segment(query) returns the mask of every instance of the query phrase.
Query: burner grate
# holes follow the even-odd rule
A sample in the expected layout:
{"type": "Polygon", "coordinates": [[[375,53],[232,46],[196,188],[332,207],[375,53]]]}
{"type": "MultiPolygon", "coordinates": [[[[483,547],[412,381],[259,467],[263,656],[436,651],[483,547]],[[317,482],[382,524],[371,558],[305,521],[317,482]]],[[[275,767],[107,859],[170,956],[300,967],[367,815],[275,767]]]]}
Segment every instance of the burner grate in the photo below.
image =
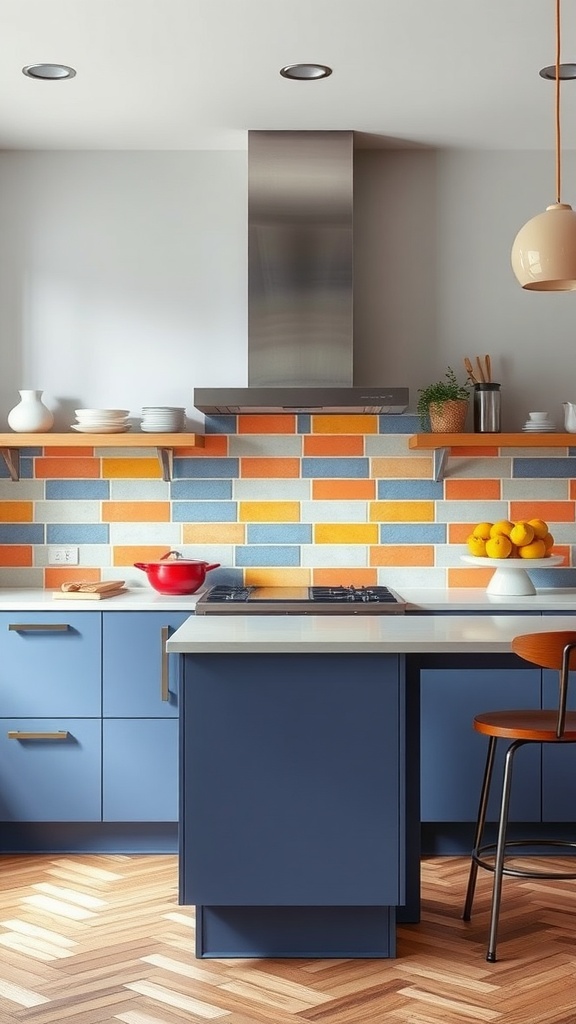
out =
{"type": "Polygon", "coordinates": [[[386,587],[380,586],[364,587],[344,586],[332,587],[312,586],[310,590],[310,596],[312,601],[331,603],[396,603],[396,598],[386,587]]]}

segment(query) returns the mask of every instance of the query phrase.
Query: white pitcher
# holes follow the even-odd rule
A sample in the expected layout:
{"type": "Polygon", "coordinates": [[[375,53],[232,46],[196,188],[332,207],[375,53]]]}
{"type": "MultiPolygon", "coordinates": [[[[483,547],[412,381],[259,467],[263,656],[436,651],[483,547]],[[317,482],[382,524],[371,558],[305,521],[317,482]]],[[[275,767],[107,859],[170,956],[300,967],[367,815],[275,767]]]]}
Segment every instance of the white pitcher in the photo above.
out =
{"type": "Polygon", "coordinates": [[[576,433],[576,403],[564,402],[563,405],[565,416],[565,431],[572,433],[576,433]]]}

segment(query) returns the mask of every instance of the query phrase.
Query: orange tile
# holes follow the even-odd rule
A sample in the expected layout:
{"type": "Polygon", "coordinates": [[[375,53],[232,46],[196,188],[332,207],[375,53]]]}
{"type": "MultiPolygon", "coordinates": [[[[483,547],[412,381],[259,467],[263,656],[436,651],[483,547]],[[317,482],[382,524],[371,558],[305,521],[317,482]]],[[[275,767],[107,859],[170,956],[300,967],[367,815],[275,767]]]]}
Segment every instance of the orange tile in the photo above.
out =
{"type": "Polygon", "coordinates": [[[376,478],[388,479],[395,479],[420,478],[427,479],[431,478],[433,462],[431,457],[408,457],[404,458],[388,457],[372,457],[371,462],[371,475],[376,478]]]}
{"type": "Polygon", "coordinates": [[[374,480],[366,479],[357,480],[340,479],[334,480],[318,479],[312,481],[312,500],[373,500],[376,495],[376,485],[374,480]]]}
{"type": "Polygon", "coordinates": [[[29,501],[0,501],[0,522],[10,523],[33,522],[33,502],[29,501]]]}
{"type": "Polygon", "coordinates": [[[452,448],[451,450],[453,457],[494,457],[499,455],[499,447],[495,446],[469,447],[462,447],[458,446],[458,448],[452,448]]]}
{"type": "Polygon", "coordinates": [[[93,446],[77,446],[62,447],[44,446],[44,455],[47,457],[92,457],[94,453],[94,449],[93,446]]]}
{"type": "Polygon", "coordinates": [[[243,501],[239,503],[238,517],[241,522],[300,522],[300,503],[295,501],[243,501]]]}
{"type": "Polygon", "coordinates": [[[469,536],[472,532],[477,523],[454,523],[448,524],[448,542],[452,544],[464,544],[469,536]]]}
{"type": "Polygon", "coordinates": [[[102,478],[139,479],[161,479],[161,469],[158,459],[142,457],[130,458],[104,458],[102,460],[102,478]]]}
{"type": "Polygon", "coordinates": [[[303,449],[305,456],[364,456],[364,435],[336,435],[310,434],[303,437],[304,444],[303,449]]]}
{"type": "Polygon", "coordinates": [[[377,573],[375,569],[354,567],[356,568],[341,568],[337,569],[319,568],[313,570],[313,584],[319,586],[373,586],[377,585],[377,573]]]}
{"type": "Polygon", "coordinates": [[[452,568],[448,569],[448,588],[485,588],[488,584],[493,574],[492,568],[452,568]]]}
{"type": "Polygon", "coordinates": [[[147,545],[120,545],[112,547],[112,564],[115,566],[133,566],[135,562],[145,562],[157,561],[164,555],[166,555],[169,549],[168,545],[159,546],[147,545]]]}
{"type": "Polygon", "coordinates": [[[170,502],[166,501],[102,501],[101,522],[170,522],[170,502]]]}
{"type": "Polygon", "coordinates": [[[32,566],[33,562],[32,557],[32,546],[28,545],[0,545],[0,565],[17,567],[32,566]]]}
{"type": "Polygon", "coordinates": [[[417,501],[389,500],[391,501],[376,501],[370,504],[369,513],[370,522],[434,522],[434,502],[425,500],[417,501]]]}
{"type": "Polygon", "coordinates": [[[445,500],[500,500],[501,496],[501,481],[497,479],[449,479],[445,481],[445,500]]]}
{"type": "Polygon", "coordinates": [[[576,479],[571,479],[569,482],[569,498],[572,500],[576,500],[576,479]]]}
{"type": "Polygon", "coordinates": [[[73,567],[49,567],[44,569],[44,585],[45,589],[60,589],[63,582],[78,582],[83,581],[96,582],[100,582],[101,578],[101,570],[97,568],[73,567]]]}
{"type": "Polygon", "coordinates": [[[377,566],[434,566],[434,549],[432,545],[415,545],[407,544],[403,545],[375,546],[371,548],[369,556],[370,565],[377,566]]]}
{"type": "Polygon", "coordinates": [[[378,528],[377,524],[352,523],[354,524],[328,523],[326,524],[315,524],[313,529],[314,543],[319,544],[360,544],[367,545],[376,544],[378,540],[378,528]]]}
{"type": "Polygon", "coordinates": [[[300,460],[296,458],[290,458],[248,457],[240,458],[240,478],[265,478],[269,479],[282,478],[300,478],[300,460]]]}
{"type": "Polygon", "coordinates": [[[296,431],[296,418],[294,414],[260,414],[253,415],[246,414],[238,416],[238,434],[294,434],[296,431]]]}
{"type": "Polygon", "coordinates": [[[510,501],[510,517],[511,521],[526,520],[533,518],[540,518],[548,523],[561,522],[575,522],[575,507],[573,502],[569,501],[510,501]]]}
{"type": "Polygon", "coordinates": [[[335,434],[347,435],[352,434],[362,435],[378,433],[378,417],[374,415],[353,414],[347,415],[336,414],[334,415],[312,415],[311,421],[312,425],[312,432],[318,435],[335,434]]]}
{"type": "Polygon", "coordinates": [[[182,538],[184,544],[245,544],[245,525],[237,523],[221,523],[211,522],[198,524],[194,523],[183,523],[182,538]]]}
{"type": "Polygon", "coordinates": [[[251,567],[246,569],[245,574],[245,584],[251,586],[306,586],[310,584],[310,570],[302,568],[263,568],[251,567]]]}
{"type": "Polygon", "coordinates": [[[182,447],[174,447],[174,455],[180,457],[199,457],[208,455],[213,456],[226,456],[228,453],[228,435],[206,435],[203,448],[194,447],[190,448],[182,447]]]}
{"type": "Polygon", "coordinates": [[[570,545],[560,545],[554,544],[550,551],[550,555],[559,555],[563,556],[564,560],[563,564],[559,566],[559,568],[566,567],[570,567],[571,563],[571,549],[570,545]]]}
{"type": "Polygon", "coordinates": [[[39,479],[78,478],[100,478],[100,458],[78,457],[38,457],[34,460],[35,468],[35,477],[39,479]]]}

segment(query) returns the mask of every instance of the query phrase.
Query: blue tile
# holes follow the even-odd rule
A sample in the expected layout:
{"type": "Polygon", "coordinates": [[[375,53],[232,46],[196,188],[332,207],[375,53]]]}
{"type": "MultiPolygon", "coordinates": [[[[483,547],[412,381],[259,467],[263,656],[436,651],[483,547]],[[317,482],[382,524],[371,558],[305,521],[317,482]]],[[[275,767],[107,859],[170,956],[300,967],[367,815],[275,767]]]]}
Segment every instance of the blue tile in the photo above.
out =
{"type": "Polygon", "coordinates": [[[533,583],[536,588],[572,588],[576,587],[576,568],[527,569],[528,574],[533,583]]]}
{"type": "Polygon", "coordinates": [[[311,524],[248,524],[247,541],[252,544],[312,544],[312,528],[311,524]]]}
{"type": "Polygon", "coordinates": [[[205,432],[208,434],[233,434],[237,433],[237,417],[234,415],[217,415],[213,416],[207,415],[205,418],[205,432]]]}
{"type": "Polygon", "coordinates": [[[292,567],[300,565],[300,549],[296,546],[258,546],[254,547],[240,546],[236,548],[235,564],[239,566],[288,566],[292,567]]]}
{"type": "Polygon", "coordinates": [[[0,543],[9,544],[40,544],[44,543],[44,526],[35,524],[0,524],[0,543]]]}
{"type": "Polygon", "coordinates": [[[379,479],[377,483],[377,499],[443,499],[443,482],[420,479],[379,479]]]}
{"type": "Polygon", "coordinates": [[[576,476],[576,467],[574,460],[566,457],[554,458],[525,458],[517,457],[512,460],[512,478],[571,478],[576,476]]]}
{"type": "Polygon", "coordinates": [[[108,480],[50,480],[46,481],[46,499],[100,499],[104,500],[109,499],[110,484],[108,480]]]}
{"type": "Polygon", "coordinates": [[[182,501],[172,503],[172,522],[237,522],[237,503],[232,501],[228,502],[222,501],[201,501],[189,502],[182,501]]]}
{"type": "Polygon", "coordinates": [[[301,478],[336,478],[369,478],[369,460],[365,458],[309,458],[302,458],[301,478]]]}
{"type": "Polygon", "coordinates": [[[109,544],[109,524],[97,524],[73,523],[71,524],[48,524],[46,528],[46,544],[109,544]]]}
{"type": "Polygon", "coordinates": [[[173,476],[176,479],[239,478],[239,460],[235,458],[176,458],[174,462],[173,476]]]}
{"type": "Polygon", "coordinates": [[[232,482],[229,480],[216,480],[212,479],[202,480],[191,480],[187,479],[173,482],[170,489],[170,497],[174,500],[182,499],[195,500],[200,499],[223,500],[232,498],[232,482]]]}
{"type": "MultiPolygon", "coordinates": [[[[20,479],[31,479],[33,476],[33,460],[30,458],[26,459],[21,456],[19,466],[19,475],[20,479]]],[[[10,475],[4,459],[0,457],[0,479],[10,479],[10,475]]],[[[30,449],[26,449],[27,454],[30,449]]]]}
{"type": "Polygon", "coordinates": [[[396,543],[403,544],[407,543],[414,544],[424,543],[429,544],[446,544],[446,525],[439,523],[404,524],[394,523],[392,524],[380,524],[380,543],[391,544],[396,543]]]}
{"type": "Polygon", "coordinates": [[[392,415],[384,414],[379,416],[379,434],[411,434],[421,432],[421,425],[419,416],[410,414],[404,415],[392,415]]]}
{"type": "Polygon", "coordinates": [[[296,420],[296,428],[298,434],[306,434],[310,433],[311,427],[311,415],[307,413],[298,413],[296,420]]]}

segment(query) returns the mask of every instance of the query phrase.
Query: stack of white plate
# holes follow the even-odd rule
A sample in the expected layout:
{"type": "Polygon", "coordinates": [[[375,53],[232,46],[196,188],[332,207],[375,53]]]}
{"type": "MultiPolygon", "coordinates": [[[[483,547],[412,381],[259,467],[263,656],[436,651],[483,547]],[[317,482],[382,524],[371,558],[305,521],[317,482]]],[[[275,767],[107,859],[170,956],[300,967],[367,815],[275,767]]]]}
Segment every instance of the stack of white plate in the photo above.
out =
{"type": "Polygon", "coordinates": [[[522,428],[523,432],[529,432],[533,433],[540,432],[552,432],[556,431],[556,426],[548,417],[535,420],[531,416],[526,422],[522,428]]]}
{"type": "Polygon", "coordinates": [[[143,407],[142,412],[141,429],[145,432],[169,433],[176,432],[182,432],[185,428],[185,408],[181,407],[143,407]]]}
{"type": "Polygon", "coordinates": [[[130,425],[127,421],[129,416],[129,410],[113,409],[78,409],[74,411],[78,422],[72,425],[72,429],[84,433],[115,433],[124,432],[130,430],[130,425]]]}

